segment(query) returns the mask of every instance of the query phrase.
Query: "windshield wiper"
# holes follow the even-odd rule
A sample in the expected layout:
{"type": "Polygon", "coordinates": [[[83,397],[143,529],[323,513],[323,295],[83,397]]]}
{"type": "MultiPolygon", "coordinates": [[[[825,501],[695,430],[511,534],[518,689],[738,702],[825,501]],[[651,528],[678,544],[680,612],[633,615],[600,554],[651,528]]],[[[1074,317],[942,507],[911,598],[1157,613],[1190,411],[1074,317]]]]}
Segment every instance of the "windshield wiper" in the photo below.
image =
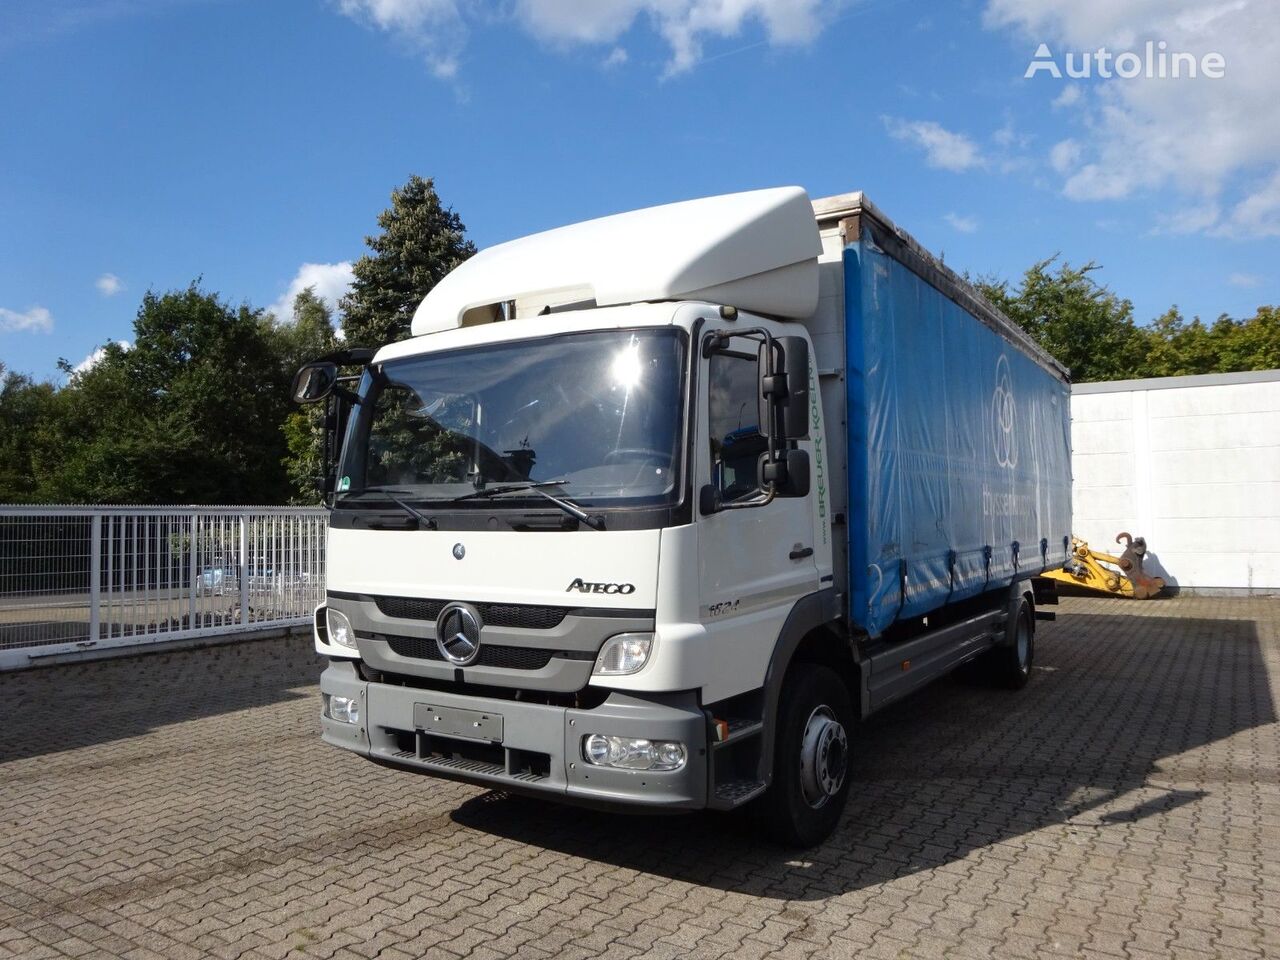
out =
{"type": "Polygon", "coordinates": [[[493,497],[506,492],[532,490],[538,491],[542,487],[565,485],[570,481],[562,479],[543,481],[527,481],[501,484],[491,487],[487,487],[453,498],[448,502],[455,502],[493,497]]]}
{"type": "Polygon", "coordinates": [[[428,517],[398,497],[396,493],[409,493],[410,491],[393,491],[379,487],[373,487],[350,494],[343,498],[344,501],[369,493],[381,495],[399,507],[407,514],[428,529],[436,529],[437,525],[434,519],[428,517]]]}
{"type": "Polygon", "coordinates": [[[594,517],[588,514],[571,501],[553,496],[543,488],[549,486],[558,486],[568,483],[567,479],[547,481],[504,484],[460,496],[455,501],[492,498],[507,493],[532,492],[546,499],[564,512],[592,529],[602,531],[606,528],[601,517],[594,517]]]}

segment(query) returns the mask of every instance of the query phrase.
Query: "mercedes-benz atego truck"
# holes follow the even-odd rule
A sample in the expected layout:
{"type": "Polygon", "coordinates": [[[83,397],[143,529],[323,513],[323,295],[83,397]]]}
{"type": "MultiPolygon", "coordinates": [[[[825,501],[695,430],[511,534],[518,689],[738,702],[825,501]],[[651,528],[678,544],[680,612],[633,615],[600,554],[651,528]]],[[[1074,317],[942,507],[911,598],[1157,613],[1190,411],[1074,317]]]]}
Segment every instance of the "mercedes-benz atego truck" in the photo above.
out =
{"type": "Polygon", "coordinates": [[[324,357],[298,371],[295,399],[325,402],[330,454],[326,601],[315,611],[314,646],[329,662],[321,677],[323,739],[381,764],[512,792],[629,811],[755,808],[779,840],[805,846],[821,841],[836,825],[848,793],[859,720],[966,662],[1013,688],[1032,674],[1037,603],[1054,599],[1037,575],[1067,561],[1071,528],[1068,371],[859,193],[814,201],[792,186],[695,200],[584,222],[490,247],[453,270],[417,306],[408,340],[324,357]]]}

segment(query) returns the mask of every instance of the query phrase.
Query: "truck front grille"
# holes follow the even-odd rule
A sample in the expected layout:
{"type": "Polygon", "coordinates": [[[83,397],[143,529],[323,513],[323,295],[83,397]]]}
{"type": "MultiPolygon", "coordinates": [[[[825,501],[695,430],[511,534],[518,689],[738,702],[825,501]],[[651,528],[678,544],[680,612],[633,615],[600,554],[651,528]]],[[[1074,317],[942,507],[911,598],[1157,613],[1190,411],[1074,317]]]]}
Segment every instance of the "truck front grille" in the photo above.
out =
{"type": "MultiPolygon", "coordinates": [[[[482,644],[479,655],[473,665],[519,670],[540,670],[547,666],[555,652],[551,650],[491,644],[482,644]]],[[[445,661],[434,640],[396,635],[373,634],[373,638],[386,641],[393,652],[407,658],[445,661]]]]}
{"type": "MultiPolygon", "coordinates": [[[[486,625],[499,627],[544,630],[558,626],[569,612],[569,608],[561,607],[519,604],[475,603],[475,607],[486,625]]],[[[435,622],[448,600],[379,596],[373,598],[378,608],[384,615],[395,618],[435,622]]]]}

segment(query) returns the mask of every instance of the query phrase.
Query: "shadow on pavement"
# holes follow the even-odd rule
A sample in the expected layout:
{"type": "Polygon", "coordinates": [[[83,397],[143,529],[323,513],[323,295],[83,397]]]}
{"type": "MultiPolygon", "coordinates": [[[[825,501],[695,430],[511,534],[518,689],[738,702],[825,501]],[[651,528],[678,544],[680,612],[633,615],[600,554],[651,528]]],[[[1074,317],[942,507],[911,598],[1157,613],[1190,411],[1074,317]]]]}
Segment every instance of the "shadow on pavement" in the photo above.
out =
{"type": "Polygon", "coordinates": [[[321,659],[311,651],[309,635],[295,635],[261,640],[248,640],[192,650],[161,653],[140,651],[139,656],[0,674],[0,702],[5,705],[5,721],[0,727],[0,763],[126,739],[166,725],[305,697],[298,689],[315,686],[322,668],[321,659]]]}
{"type": "Polygon", "coordinates": [[[1070,821],[1082,831],[1144,819],[1198,801],[1206,791],[1183,787],[1251,774],[1206,763],[1189,751],[1277,720],[1255,625],[1250,621],[1065,612],[1056,623],[1042,624],[1037,639],[1037,674],[1027,689],[1013,694],[951,677],[869,719],[856,734],[852,795],[839,829],[824,845],[809,851],[788,851],[762,840],[759,826],[743,815],[631,816],[604,814],[490,792],[466,802],[453,813],[454,821],[476,830],[581,857],[727,891],[787,899],[821,899],[954,862],[973,850],[1015,839],[1045,826],[1070,821]]]}

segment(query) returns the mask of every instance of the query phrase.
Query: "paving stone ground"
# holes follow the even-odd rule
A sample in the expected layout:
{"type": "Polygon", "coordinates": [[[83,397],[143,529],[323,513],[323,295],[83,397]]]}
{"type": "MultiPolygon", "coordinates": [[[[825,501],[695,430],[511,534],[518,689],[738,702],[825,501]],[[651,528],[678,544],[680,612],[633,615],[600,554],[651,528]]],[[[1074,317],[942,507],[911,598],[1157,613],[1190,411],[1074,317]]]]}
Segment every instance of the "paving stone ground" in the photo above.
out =
{"type": "Polygon", "coordinates": [[[874,718],[856,733],[855,791],[836,835],[821,848],[799,855],[766,844],[742,820],[703,815],[657,818],[594,814],[384,769],[320,743],[316,716],[318,661],[299,637],[4,675],[0,684],[0,957],[265,958],[734,957],[935,957],[1280,958],[1280,600],[1177,598],[1152,603],[1064,598],[1058,622],[1039,625],[1036,675],[1025,691],[1009,693],[950,678],[874,718]]]}

